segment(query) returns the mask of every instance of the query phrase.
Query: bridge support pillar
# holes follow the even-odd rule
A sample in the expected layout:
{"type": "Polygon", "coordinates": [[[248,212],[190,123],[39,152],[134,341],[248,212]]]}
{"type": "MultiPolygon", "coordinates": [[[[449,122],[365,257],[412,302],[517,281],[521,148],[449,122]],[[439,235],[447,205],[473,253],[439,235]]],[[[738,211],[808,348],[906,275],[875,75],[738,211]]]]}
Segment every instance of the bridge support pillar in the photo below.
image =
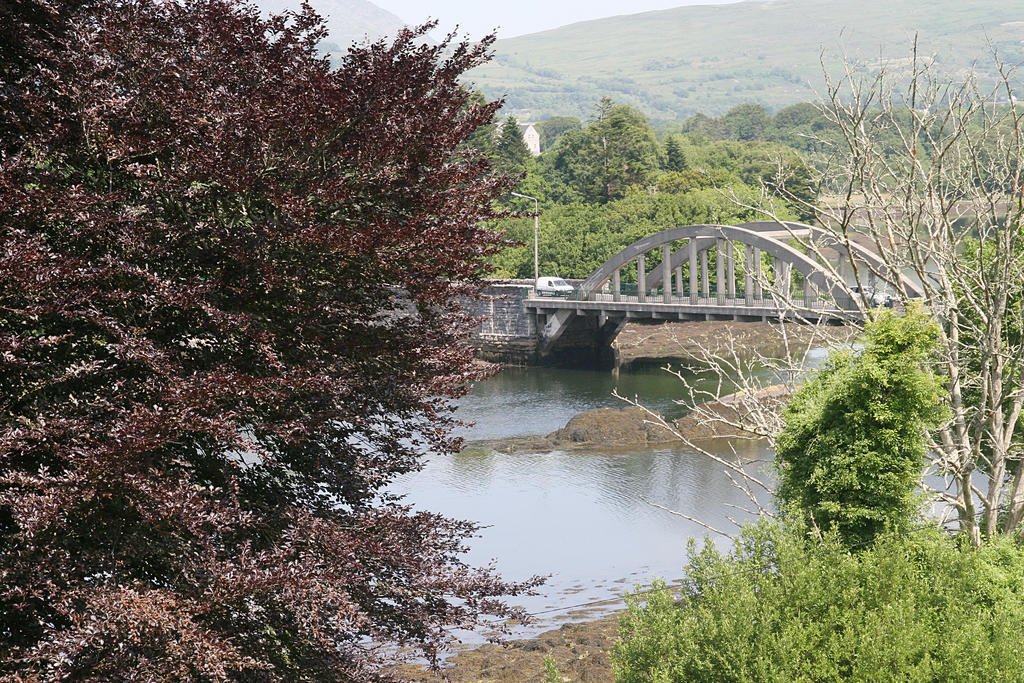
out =
{"type": "Polygon", "coordinates": [[[753,268],[753,247],[747,243],[744,247],[744,273],[745,277],[744,296],[745,305],[749,307],[753,305],[753,287],[754,283],[753,268]]]}
{"type": "Polygon", "coordinates": [[[708,274],[708,250],[700,251],[700,272],[701,282],[700,286],[701,290],[701,296],[706,299],[710,298],[710,286],[708,274]]]}
{"type": "Polygon", "coordinates": [[[735,263],[734,243],[730,240],[726,240],[727,264],[727,274],[728,296],[729,300],[735,300],[736,296],[735,263]]]}
{"type": "Polygon", "coordinates": [[[691,304],[696,304],[698,299],[698,275],[697,260],[696,239],[692,238],[688,240],[689,274],[690,298],[691,304]]]}
{"type": "Polygon", "coordinates": [[[716,250],[716,300],[718,305],[724,306],[726,302],[725,271],[725,265],[726,258],[725,247],[726,241],[722,238],[716,238],[715,244],[716,250]]]}
{"type": "Polygon", "coordinates": [[[754,299],[760,300],[763,298],[762,285],[762,278],[763,276],[761,262],[761,250],[755,246],[753,249],[753,269],[752,267],[753,279],[752,286],[754,299]]]}
{"type": "Polygon", "coordinates": [[[790,263],[776,259],[775,282],[775,287],[782,297],[787,300],[790,298],[791,272],[791,268],[790,263]]]}
{"type": "Polygon", "coordinates": [[[646,274],[645,255],[640,253],[637,258],[637,275],[638,297],[638,302],[646,302],[646,274]]]}
{"type": "Polygon", "coordinates": [[[679,298],[683,298],[685,295],[685,289],[683,279],[682,266],[677,266],[675,269],[675,290],[676,294],[679,298]]]}
{"type": "Polygon", "coordinates": [[[672,299],[672,280],[671,257],[671,244],[664,244],[662,247],[662,289],[663,293],[662,300],[664,304],[670,304],[672,299]]]}
{"type": "Polygon", "coordinates": [[[804,306],[809,309],[814,307],[817,299],[816,290],[813,284],[805,276],[804,283],[804,306]]]}
{"type": "Polygon", "coordinates": [[[612,343],[626,322],[627,318],[601,311],[594,315],[580,315],[578,311],[571,309],[558,309],[549,319],[543,329],[538,328],[537,350],[539,364],[565,367],[610,368],[615,366],[617,355],[612,343]]]}
{"type": "Polygon", "coordinates": [[[613,277],[613,300],[617,302],[621,300],[621,268],[614,270],[613,277]]]}

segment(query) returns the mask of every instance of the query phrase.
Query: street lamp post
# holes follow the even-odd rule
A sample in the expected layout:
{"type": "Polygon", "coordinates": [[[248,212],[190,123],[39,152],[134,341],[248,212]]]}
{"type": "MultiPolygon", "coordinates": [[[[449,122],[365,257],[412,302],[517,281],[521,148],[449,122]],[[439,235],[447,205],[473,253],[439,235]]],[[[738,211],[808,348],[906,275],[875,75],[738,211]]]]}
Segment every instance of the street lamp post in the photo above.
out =
{"type": "Polygon", "coordinates": [[[536,281],[539,277],[538,239],[539,209],[539,204],[537,198],[515,192],[511,192],[512,195],[518,197],[533,200],[535,204],[535,209],[534,216],[535,220],[534,231],[534,280],[536,281]]]}

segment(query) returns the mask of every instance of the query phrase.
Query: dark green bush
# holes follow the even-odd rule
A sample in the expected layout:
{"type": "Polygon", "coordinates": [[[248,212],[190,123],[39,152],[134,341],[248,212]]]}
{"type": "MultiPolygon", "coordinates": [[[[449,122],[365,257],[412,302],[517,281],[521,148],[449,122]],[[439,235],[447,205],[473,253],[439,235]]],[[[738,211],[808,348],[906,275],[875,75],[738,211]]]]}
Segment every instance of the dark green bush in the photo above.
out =
{"type": "Polygon", "coordinates": [[[784,412],[785,425],[776,442],[776,461],[780,475],[778,497],[786,510],[826,529],[836,528],[848,544],[860,545],[885,530],[898,530],[919,523],[919,481],[926,454],[926,431],[935,427],[945,414],[942,401],[946,393],[940,378],[926,365],[934,351],[940,330],[922,310],[911,309],[903,313],[884,312],[866,325],[862,348],[858,352],[832,351],[826,366],[794,394],[784,412]]]}

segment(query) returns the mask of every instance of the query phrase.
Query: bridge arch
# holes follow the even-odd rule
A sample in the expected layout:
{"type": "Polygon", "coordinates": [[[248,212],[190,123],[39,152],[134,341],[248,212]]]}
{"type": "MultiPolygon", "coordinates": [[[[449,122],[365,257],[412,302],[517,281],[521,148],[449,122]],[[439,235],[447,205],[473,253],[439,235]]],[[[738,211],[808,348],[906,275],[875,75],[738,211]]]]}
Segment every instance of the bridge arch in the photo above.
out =
{"type": "MultiPolygon", "coordinates": [[[[624,248],[599,267],[580,287],[581,298],[591,296],[625,266],[634,261],[642,264],[644,255],[660,246],[664,248],[662,267],[654,270],[650,275],[638,273],[638,284],[653,289],[661,285],[665,275],[675,271],[689,258],[690,262],[691,297],[696,289],[697,279],[694,268],[698,259],[706,265],[706,252],[713,246],[723,247],[723,242],[739,243],[772,256],[775,260],[795,269],[817,290],[840,296],[846,291],[845,283],[816,261],[785,242],[794,237],[818,246],[825,246],[838,250],[840,258],[838,270],[842,276],[848,255],[846,246],[825,230],[801,223],[764,221],[731,226],[714,224],[699,224],[668,229],[642,239],[624,248]],[[686,248],[671,252],[667,246],[682,239],[689,242],[686,248]]],[[[854,262],[865,264],[874,281],[874,273],[884,273],[889,270],[883,260],[876,254],[862,245],[850,241],[849,248],[854,262]]],[[[902,273],[890,277],[899,283],[906,298],[920,298],[924,296],[923,288],[902,273]]],[[[707,277],[704,273],[703,289],[708,292],[707,277]]],[[[718,273],[717,281],[721,282],[724,273],[718,273]]]]}
{"type": "Polygon", "coordinates": [[[538,316],[538,351],[542,357],[582,348],[592,355],[602,356],[628,318],[731,319],[765,319],[784,311],[776,297],[778,293],[788,299],[792,268],[802,274],[804,282],[804,305],[793,314],[813,318],[847,319],[860,316],[857,305],[849,300],[850,290],[845,281],[844,264],[865,265],[871,282],[878,273],[888,282],[897,283],[905,298],[922,298],[924,289],[903,274],[892,272],[878,255],[858,243],[839,241],[825,230],[799,223],[752,222],[739,225],[699,224],[671,228],[644,238],[620,250],[581,284],[574,300],[545,301],[537,297],[526,304],[538,316]],[[744,292],[737,298],[735,247],[744,245],[744,273],[761,273],[760,258],[765,253],[773,258],[774,290],[763,294],[764,279],[746,277],[744,292]],[[788,243],[793,237],[817,247],[835,248],[840,258],[836,268],[828,268],[788,243]],[[632,262],[637,262],[638,293],[633,302],[620,295],[620,270],[632,262]],[[708,268],[711,246],[726,257],[716,259],[716,287],[712,298],[708,268]],[[648,274],[645,265],[646,253],[662,248],[661,265],[648,274]],[[689,261],[689,293],[683,294],[682,263],[689,261]],[[663,284],[660,300],[647,298],[647,293],[663,284]],[[611,278],[614,282],[611,295],[600,290],[611,278]],[[825,293],[831,301],[818,301],[818,293],[825,293]],[[684,247],[672,251],[672,244],[685,241],[684,247]],[[673,272],[677,283],[672,286],[673,272]]]}

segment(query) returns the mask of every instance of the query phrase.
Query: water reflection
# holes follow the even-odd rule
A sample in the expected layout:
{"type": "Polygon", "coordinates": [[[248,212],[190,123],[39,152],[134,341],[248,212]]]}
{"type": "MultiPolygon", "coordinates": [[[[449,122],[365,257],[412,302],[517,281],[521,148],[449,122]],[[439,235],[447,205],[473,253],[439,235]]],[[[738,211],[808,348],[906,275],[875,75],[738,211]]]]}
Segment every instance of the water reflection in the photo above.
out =
{"type": "MultiPolygon", "coordinates": [[[[750,507],[748,497],[734,486],[719,464],[686,448],[663,448],[655,450],[499,454],[479,451],[430,458],[422,471],[402,478],[394,488],[417,507],[486,525],[472,545],[467,560],[479,566],[493,560],[508,579],[522,579],[538,573],[551,576],[541,595],[525,598],[521,602],[531,613],[619,595],[634,584],[648,584],[653,577],[680,578],[688,537],[704,537],[705,528],[645,503],[644,498],[701,520],[717,528],[732,529],[729,517],[740,521],[746,516],[734,506],[750,507]]],[[[611,394],[612,389],[635,394],[648,405],[668,414],[683,412],[674,402],[682,393],[678,380],[655,368],[621,374],[617,379],[606,373],[532,368],[511,368],[476,387],[460,405],[459,418],[477,421],[465,434],[470,440],[545,434],[563,426],[576,413],[596,407],[622,405],[611,394]]],[[[737,446],[746,458],[760,459],[754,468],[765,468],[770,456],[759,443],[740,441],[737,446]]],[[[547,628],[564,613],[549,613],[532,631],[547,628]]],[[[716,441],[711,447],[732,456],[724,441],[716,441]]]]}
{"type": "MultiPolygon", "coordinates": [[[[625,397],[637,396],[649,407],[673,419],[682,416],[687,410],[677,402],[685,396],[685,388],[678,378],[657,367],[646,367],[617,373],[549,368],[529,368],[507,367],[494,377],[475,386],[469,395],[460,401],[458,415],[461,419],[477,423],[461,433],[468,439],[490,439],[542,435],[558,430],[575,415],[586,410],[603,407],[623,407],[623,402],[612,395],[614,391],[625,397]]],[[[713,389],[715,380],[711,373],[686,369],[686,376],[691,383],[701,388],[713,389]]]]}

